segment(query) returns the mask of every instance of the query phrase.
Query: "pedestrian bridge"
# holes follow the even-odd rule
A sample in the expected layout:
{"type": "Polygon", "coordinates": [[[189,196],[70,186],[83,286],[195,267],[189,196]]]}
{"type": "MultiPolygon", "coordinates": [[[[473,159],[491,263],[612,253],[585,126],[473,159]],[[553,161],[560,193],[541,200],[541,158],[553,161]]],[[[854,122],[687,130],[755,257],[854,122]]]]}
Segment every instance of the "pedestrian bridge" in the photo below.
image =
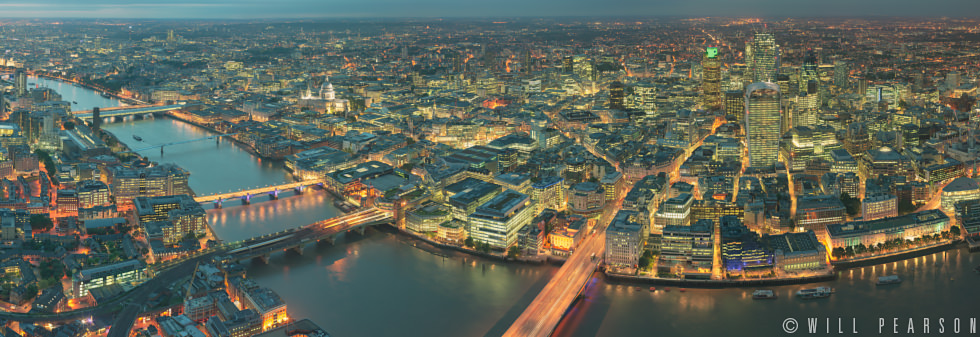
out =
{"type": "Polygon", "coordinates": [[[222,207],[222,203],[227,200],[240,199],[243,204],[250,204],[253,197],[264,195],[268,195],[272,199],[278,199],[280,192],[293,190],[298,194],[302,193],[307,187],[315,185],[323,186],[323,179],[311,179],[311,180],[258,187],[237,191],[200,196],[195,197],[195,200],[200,203],[213,202],[216,208],[222,207]]]}

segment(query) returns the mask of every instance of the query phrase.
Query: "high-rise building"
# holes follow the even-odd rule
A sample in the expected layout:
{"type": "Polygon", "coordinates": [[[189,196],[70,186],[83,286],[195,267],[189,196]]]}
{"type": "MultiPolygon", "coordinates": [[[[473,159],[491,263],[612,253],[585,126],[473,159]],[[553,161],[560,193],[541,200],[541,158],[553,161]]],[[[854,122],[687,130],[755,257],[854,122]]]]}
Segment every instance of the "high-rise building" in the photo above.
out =
{"type": "Polygon", "coordinates": [[[744,108],[745,110],[744,92],[740,90],[732,90],[725,93],[725,99],[724,103],[725,109],[727,115],[733,115],[736,117],[736,121],[740,123],[744,121],[744,108]]]}
{"type": "Polygon", "coordinates": [[[102,121],[100,113],[100,108],[95,106],[92,110],[92,130],[96,132],[100,129],[102,121]]]}
{"type": "Polygon", "coordinates": [[[850,70],[849,68],[849,64],[843,61],[834,61],[834,73],[833,78],[835,86],[846,89],[848,87],[849,79],[849,74],[850,70]]]}
{"type": "Polygon", "coordinates": [[[610,86],[609,109],[625,110],[625,89],[623,83],[618,81],[613,81],[610,86]]]}
{"type": "Polygon", "coordinates": [[[749,56],[749,66],[753,82],[775,82],[777,73],[780,65],[780,55],[779,46],[776,42],[773,33],[760,32],[755,34],[754,38],[751,44],[751,56],[749,56]]]}
{"type": "Polygon", "coordinates": [[[17,97],[26,96],[28,88],[27,87],[27,78],[26,73],[21,69],[15,70],[15,94],[17,97]]]}
{"type": "Polygon", "coordinates": [[[714,47],[708,47],[704,53],[702,61],[702,92],[705,106],[709,109],[713,110],[722,108],[721,83],[721,62],[718,56],[718,48],[714,47]]]}
{"type": "Polygon", "coordinates": [[[768,82],[752,83],[745,90],[745,127],[748,147],[749,167],[771,167],[778,161],[778,150],[780,138],[781,122],[781,108],[779,87],[774,83],[768,82]]]}
{"type": "Polygon", "coordinates": [[[799,79],[799,91],[808,93],[809,94],[815,94],[819,86],[819,79],[817,59],[816,55],[812,51],[808,51],[805,56],[800,70],[799,79]]]}

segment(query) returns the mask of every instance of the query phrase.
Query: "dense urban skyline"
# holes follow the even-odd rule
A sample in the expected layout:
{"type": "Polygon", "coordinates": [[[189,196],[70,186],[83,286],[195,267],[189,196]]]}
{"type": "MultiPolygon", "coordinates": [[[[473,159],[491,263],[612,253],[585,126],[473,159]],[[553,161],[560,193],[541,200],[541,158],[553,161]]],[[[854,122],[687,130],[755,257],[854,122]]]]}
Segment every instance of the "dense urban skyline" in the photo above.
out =
{"type": "Polygon", "coordinates": [[[232,0],[177,1],[168,3],[154,0],[134,1],[108,0],[81,1],[59,0],[42,0],[31,2],[6,1],[0,4],[0,17],[15,18],[156,18],[211,19],[261,19],[367,17],[523,17],[584,16],[744,16],[834,17],[877,16],[937,17],[941,16],[958,17],[980,12],[980,2],[969,0],[947,0],[935,2],[911,0],[887,1],[883,0],[863,1],[833,0],[812,2],[769,0],[741,1],[714,0],[668,1],[615,0],[611,1],[567,0],[522,1],[518,0],[486,1],[431,0],[409,1],[376,0],[348,1],[286,0],[282,1],[232,0]]]}

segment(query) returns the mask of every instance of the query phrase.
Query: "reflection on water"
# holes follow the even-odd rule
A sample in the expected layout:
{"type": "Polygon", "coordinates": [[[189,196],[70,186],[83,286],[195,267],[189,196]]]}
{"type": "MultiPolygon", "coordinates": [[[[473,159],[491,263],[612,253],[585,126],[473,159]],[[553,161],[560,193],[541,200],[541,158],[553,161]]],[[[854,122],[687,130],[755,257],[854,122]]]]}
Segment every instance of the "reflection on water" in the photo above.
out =
{"type": "Polygon", "coordinates": [[[29,76],[27,82],[32,83],[36,86],[50,88],[58,92],[64,100],[72,103],[72,111],[86,110],[90,110],[94,107],[98,107],[103,108],[120,106],[120,102],[115,99],[103,97],[97,93],[89,89],[58,80],[29,76]]]}
{"type": "Polygon", "coordinates": [[[653,294],[645,287],[638,291],[634,285],[610,283],[588,291],[585,310],[572,312],[567,318],[575,324],[562,324],[555,336],[649,336],[652,328],[662,335],[692,336],[715,335],[783,334],[780,325],[783,319],[790,317],[799,318],[811,317],[856,319],[859,332],[877,333],[878,317],[905,319],[912,317],[919,321],[923,317],[976,317],[975,300],[980,293],[980,277],[973,270],[980,260],[976,254],[971,254],[963,248],[912,259],[841,271],[839,280],[817,284],[771,287],[779,297],[774,300],[752,300],[750,294],[755,288],[737,289],[688,289],[683,293],[672,287],[668,293],[660,286],[653,294]],[[797,289],[825,286],[834,287],[837,292],[829,298],[805,301],[794,297],[797,289]],[[877,277],[897,274],[904,280],[899,285],[876,286],[877,277]],[[709,317],[711,324],[705,324],[709,317]]]}

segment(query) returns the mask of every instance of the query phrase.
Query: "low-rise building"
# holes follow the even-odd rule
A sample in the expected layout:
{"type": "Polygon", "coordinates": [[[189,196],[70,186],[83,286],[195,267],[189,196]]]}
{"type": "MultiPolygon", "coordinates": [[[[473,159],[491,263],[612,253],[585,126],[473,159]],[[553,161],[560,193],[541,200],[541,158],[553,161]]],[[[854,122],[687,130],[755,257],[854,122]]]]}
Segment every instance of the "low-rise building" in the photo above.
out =
{"type": "Polygon", "coordinates": [[[709,219],[701,219],[689,226],[675,225],[664,226],[661,247],[661,254],[659,260],[658,271],[681,275],[690,278],[706,278],[710,276],[713,267],[714,245],[714,221],[709,219]]]}
{"type": "Polygon", "coordinates": [[[767,245],[767,249],[772,252],[774,264],[778,270],[791,272],[821,269],[827,267],[827,252],[825,247],[817,238],[816,234],[812,231],[795,233],[788,233],[776,235],[767,235],[763,236],[763,242],[767,245]]]}
{"type": "Polygon", "coordinates": [[[898,204],[896,196],[889,194],[876,194],[865,197],[862,201],[862,220],[866,221],[898,216],[898,204]]]}
{"type": "Polygon", "coordinates": [[[639,259],[643,251],[643,244],[648,233],[648,228],[637,218],[641,216],[639,212],[627,210],[619,210],[607,228],[606,235],[605,263],[611,267],[616,268],[637,268],[639,259]]]}
{"type": "Polygon", "coordinates": [[[100,287],[113,284],[134,284],[143,280],[146,267],[144,263],[138,260],[128,260],[122,262],[79,270],[72,277],[72,296],[75,298],[86,296],[89,289],[100,287]]]}
{"type": "Polygon", "coordinates": [[[902,216],[874,220],[849,222],[842,224],[827,225],[829,249],[853,247],[859,246],[870,247],[896,239],[910,240],[927,235],[932,236],[949,230],[950,224],[949,217],[940,210],[928,210],[920,212],[907,214],[902,216]]]}

